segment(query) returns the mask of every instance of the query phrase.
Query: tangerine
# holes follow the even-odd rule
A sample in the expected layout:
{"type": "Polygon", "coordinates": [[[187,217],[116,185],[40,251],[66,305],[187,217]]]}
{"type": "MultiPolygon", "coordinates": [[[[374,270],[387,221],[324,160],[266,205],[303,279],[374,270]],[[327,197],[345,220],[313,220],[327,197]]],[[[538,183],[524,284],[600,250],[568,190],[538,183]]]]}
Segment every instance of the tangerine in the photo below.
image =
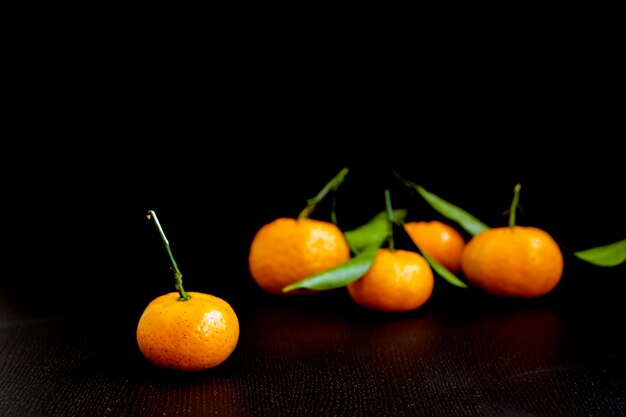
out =
{"type": "Polygon", "coordinates": [[[208,294],[196,292],[186,292],[183,287],[182,276],[174,258],[167,239],[155,213],[152,209],[147,215],[148,219],[152,219],[158,230],[169,257],[170,268],[174,274],[176,291],[154,298],[144,310],[138,322],[136,333],[136,341],[141,352],[148,360],[157,366],[184,371],[199,371],[217,366],[229,357],[236,347],[240,331],[238,317],[229,303],[218,297],[208,294]]]}
{"type": "Polygon", "coordinates": [[[561,280],[564,264],[563,255],[557,242],[544,230],[534,227],[516,226],[515,221],[521,185],[517,184],[514,188],[514,194],[509,214],[509,227],[499,227],[485,230],[472,237],[465,247],[461,261],[462,271],[470,283],[490,294],[497,296],[525,298],[531,298],[543,296],[553,290],[561,280]]]}
{"type": "Polygon", "coordinates": [[[393,250],[382,248],[378,250],[372,266],[360,279],[347,285],[348,293],[356,303],[366,308],[389,312],[404,312],[419,308],[431,297],[434,285],[434,276],[429,264],[424,257],[415,252],[403,250],[393,250]]]}
{"type": "Polygon", "coordinates": [[[261,227],[255,235],[251,243],[248,259],[250,275],[262,290],[276,294],[283,294],[282,289],[286,286],[309,276],[346,262],[350,259],[350,249],[347,241],[341,230],[333,223],[306,218],[295,219],[291,218],[279,218],[261,227]]]}
{"type": "Polygon", "coordinates": [[[514,226],[491,228],[478,234],[471,238],[465,247],[461,260],[461,267],[464,275],[471,284],[493,295],[510,297],[531,298],[545,295],[556,287],[562,276],[564,264],[562,253],[558,244],[546,231],[535,227],[514,226]]]}
{"type": "Polygon", "coordinates": [[[435,220],[429,222],[425,221],[406,222],[403,226],[405,230],[418,248],[441,264],[452,273],[457,273],[460,269],[461,259],[465,245],[465,241],[462,235],[458,231],[448,224],[435,220]]]}
{"type": "Polygon", "coordinates": [[[139,349],[150,362],[161,367],[186,371],[199,371],[214,367],[225,361],[234,350],[237,344],[240,330],[237,315],[229,303],[218,297],[208,294],[196,292],[186,292],[191,297],[186,300],[181,300],[178,292],[172,292],[156,298],[150,302],[142,314],[137,327],[136,336],[139,349]]]}

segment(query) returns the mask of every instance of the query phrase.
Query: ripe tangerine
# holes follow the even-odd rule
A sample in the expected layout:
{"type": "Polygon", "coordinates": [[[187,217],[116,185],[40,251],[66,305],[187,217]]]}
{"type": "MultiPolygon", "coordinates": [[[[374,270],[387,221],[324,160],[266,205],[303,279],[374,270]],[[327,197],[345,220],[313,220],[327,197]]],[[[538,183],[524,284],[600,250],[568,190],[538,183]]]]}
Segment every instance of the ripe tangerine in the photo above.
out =
{"type": "Polygon", "coordinates": [[[392,251],[382,247],[377,253],[372,265],[362,278],[349,284],[347,288],[350,296],[357,304],[370,309],[391,312],[404,312],[419,308],[431,297],[434,285],[434,276],[429,264],[424,257],[415,252],[403,250],[392,251]]]}

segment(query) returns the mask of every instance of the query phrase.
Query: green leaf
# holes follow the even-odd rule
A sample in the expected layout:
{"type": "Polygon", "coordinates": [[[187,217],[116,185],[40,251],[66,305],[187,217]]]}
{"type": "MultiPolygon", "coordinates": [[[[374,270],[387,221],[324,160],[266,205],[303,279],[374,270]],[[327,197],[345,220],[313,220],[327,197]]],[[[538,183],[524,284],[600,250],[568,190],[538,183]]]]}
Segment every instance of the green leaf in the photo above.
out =
{"type": "Polygon", "coordinates": [[[414,184],[415,189],[434,209],[447,218],[456,222],[473,236],[490,228],[470,214],[458,207],[442,199],[436,195],[426,190],[422,187],[414,184]]]}
{"type": "MultiPolygon", "coordinates": [[[[373,217],[368,223],[350,231],[345,232],[344,234],[353,252],[358,253],[362,250],[372,245],[376,245],[380,247],[388,236],[389,232],[388,227],[387,213],[384,211],[373,217]]],[[[408,211],[404,209],[397,209],[393,211],[394,223],[399,224],[403,223],[408,211]]]]}
{"type": "Polygon", "coordinates": [[[626,239],[606,245],[575,252],[574,255],[587,262],[600,266],[610,267],[619,265],[626,260],[626,239]]]}
{"type": "Polygon", "coordinates": [[[398,173],[394,171],[394,176],[406,186],[414,189],[437,211],[445,217],[456,222],[468,232],[472,235],[475,235],[490,228],[489,227],[462,209],[442,199],[436,195],[424,189],[423,187],[401,177],[398,173]]]}
{"type": "Polygon", "coordinates": [[[345,263],[329,269],[284,287],[282,291],[287,292],[297,289],[328,290],[345,286],[361,278],[370,268],[375,258],[380,245],[371,245],[345,263]]]}
{"type": "Polygon", "coordinates": [[[463,288],[468,288],[468,285],[466,284],[458,278],[451,272],[441,264],[434,259],[429,256],[423,251],[421,251],[423,256],[429,263],[434,271],[448,282],[453,285],[463,288]]]}

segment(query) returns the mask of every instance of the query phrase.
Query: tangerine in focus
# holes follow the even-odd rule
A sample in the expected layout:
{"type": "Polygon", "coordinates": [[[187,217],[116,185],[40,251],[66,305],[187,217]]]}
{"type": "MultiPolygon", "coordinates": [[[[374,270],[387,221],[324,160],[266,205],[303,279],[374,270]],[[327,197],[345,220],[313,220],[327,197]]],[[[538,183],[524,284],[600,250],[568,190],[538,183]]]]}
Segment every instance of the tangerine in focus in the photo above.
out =
{"type": "Polygon", "coordinates": [[[185,371],[199,371],[214,367],[225,361],[235,349],[239,336],[239,322],[237,316],[229,303],[218,297],[208,294],[196,292],[186,292],[191,297],[187,300],[180,300],[179,293],[173,292],[155,298],[145,309],[138,323],[136,337],[139,349],[149,361],[160,367],[185,371]]]}
{"type": "Polygon", "coordinates": [[[312,275],[343,263],[350,259],[350,249],[347,241],[341,230],[333,223],[307,218],[279,218],[259,228],[252,241],[248,257],[249,271],[252,277],[261,289],[274,294],[283,294],[282,289],[286,286],[312,275]]]}
{"type": "Polygon", "coordinates": [[[562,276],[564,263],[562,253],[558,244],[546,231],[535,227],[514,226],[488,229],[472,237],[466,245],[461,260],[462,272],[471,284],[492,295],[508,297],[530,298],[542,296],[553,290],[559,282],[562,276]]]}
{"type": "Polygon", "coordinates": [[[465,241],[462,235],[450,225],[434,220],[429,222],[423,221],[408,222],[403,225],[405,230],[418,248],[441,264],[452,273],[457,273],[460,269],[461,259],[465,245],[465,241]]]}
{"type": "Polygon", "coordinates": [[[424,257],[415,252],[402,250],[392,251],[381,247],[378,251],[371,267],[360,279],[347,285],[348,293],[356,303],[366,308],[389,312],[404,312],[419,308],[431,297],[434,285],[434,276],[430,266],[424,257]]]}

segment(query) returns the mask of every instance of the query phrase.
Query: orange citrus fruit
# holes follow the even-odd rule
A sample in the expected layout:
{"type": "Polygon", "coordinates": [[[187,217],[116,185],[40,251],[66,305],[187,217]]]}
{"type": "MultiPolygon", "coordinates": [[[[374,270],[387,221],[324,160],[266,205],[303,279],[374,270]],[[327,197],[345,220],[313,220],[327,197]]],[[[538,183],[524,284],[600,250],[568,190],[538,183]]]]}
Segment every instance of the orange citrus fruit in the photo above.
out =
{"type": "Polygon", "coordinates": [[[432,294],[434,283],[434,276],[429,264],[420,254],[411,251],[399,250],[392,251],[383,248],[378,250],[372,266],[360,279],[347,285],[348,293],[356,303],[366,308],[390,312],[402,312],[416,309],[424,304],[432,294]]]}
{"type": "Polygon", "coordinates": [[[204,293],[192,292],[187,293],[191,298],[181,302],[179,293],[173,292],[158,297],[148,304],[138,323],[136,337],[139,349],[149,361],[161,367],[186,371],[200,371],[217,366],[227,359],[235,349],[239,336],[239,322],[237,316],[229,303],[218,297],[204,293]]]}
{"type": "Polygon", "coordinates": [[[250,274],[261,289],[271,293],[281,294],[284,287],[312,275],[343,263],[350,259],[350,248],[341,230],[333,223],[306,218],[295,219],[289,218],[278,218],[260,228],[253,238],[248,257],[250,274]]]}
{"type": "Polygon", "coordinates": [[[452,273],[457,273],[460,269],[461,258],[465,245],[465,241],[461,234],[450,225],[435,220],[428,222],[424,221],[408,222],[404,224],[404,228],[418,248],[441,264],[452,273]]]}
{"type": "Polygon", "coordinates": [[[463,273],[471,284],[493,295],[511,297],[530,298],[545,295],[556,287],[560,280],[563,272],[563,256],[558,244],[546,231],[534,227],[515,226],[488,229],[474,236],[466,245],[461,260],[461,265],[463,273]]]}

